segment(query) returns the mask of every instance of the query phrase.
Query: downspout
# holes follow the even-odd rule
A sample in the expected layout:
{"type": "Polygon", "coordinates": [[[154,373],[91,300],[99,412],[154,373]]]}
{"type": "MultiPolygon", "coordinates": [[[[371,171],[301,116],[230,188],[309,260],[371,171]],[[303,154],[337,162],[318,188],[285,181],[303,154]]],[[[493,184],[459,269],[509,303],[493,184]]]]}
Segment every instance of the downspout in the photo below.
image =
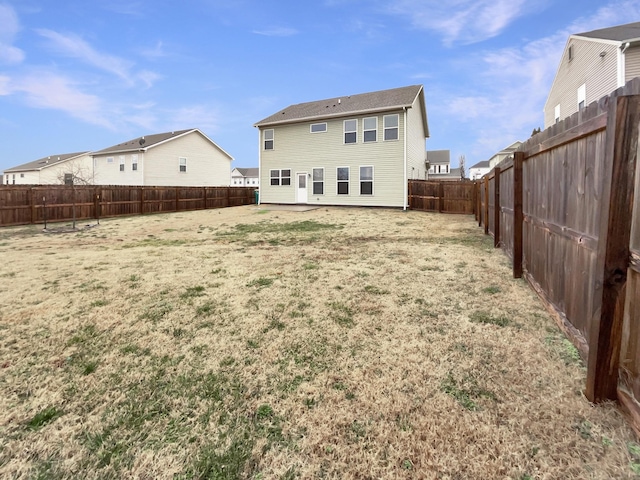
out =
{"type": "Polygon", "coordinates": [[[261,187],[262,181],[261,170],[262,172],[261,149],[261,131],[259,127],[258,128],[258,147],[259,165],[258,170],[259,168],[258,182],[259,180],[258,187],[259,193],[257,205],[261,205],[262,195],[262,191],[261,187]]]}
{"type": "Polygon", "coordinates": [[[404,131],[403,135],[404,139],[403,160],[404,166],[404,185],[403,189],[404,193],[403,207],[403,211],[407,211],[408,201],[408,180],[407,175],[408,171],[407,160],[407,107],[403,107],[404,112],[403,119],[404,124],[403,127],[404,131]]]}
{"type": "Polygon", "coordinates": [[[618,48],[617,61],[618,59],[617,66],[617,77],[618,82],[617,83],[617,88],[625,86],[625,81],[626,59],[625,54],[626,50],[630,47],[630,43],[628,42],[618,48]]]}

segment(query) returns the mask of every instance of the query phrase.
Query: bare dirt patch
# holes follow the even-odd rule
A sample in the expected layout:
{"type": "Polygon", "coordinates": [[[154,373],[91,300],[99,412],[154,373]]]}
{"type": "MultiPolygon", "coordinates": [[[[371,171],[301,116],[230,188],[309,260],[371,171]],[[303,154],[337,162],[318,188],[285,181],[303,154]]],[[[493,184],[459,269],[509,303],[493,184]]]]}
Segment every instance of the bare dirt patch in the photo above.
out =
{"type": "Polygon", "coordinates": [[[614,405],[592,407],[582,395],[585,371],[573,346],[565,341],[525,281],[512,279],[508,261],[469,217],[374,209],[323,208],[306,212],[266,211],[250,206],[218,210],[102,220],[98,227],[63,235],[46,235],[36,226],[0,230],[0,475],[14,478],[358,478],[550,478],[633,478],[640,469],[640,446],[614,405]]]}

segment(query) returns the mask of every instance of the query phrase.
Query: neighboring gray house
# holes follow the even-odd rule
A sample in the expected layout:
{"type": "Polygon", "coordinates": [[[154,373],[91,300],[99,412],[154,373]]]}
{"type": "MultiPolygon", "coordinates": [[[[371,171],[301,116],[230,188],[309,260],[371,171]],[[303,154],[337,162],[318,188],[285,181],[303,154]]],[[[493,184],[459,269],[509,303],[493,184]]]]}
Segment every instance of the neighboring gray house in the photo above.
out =
{"type": "Polygon", "coordinates": [[[565,47],[557,72],[544,108],[544,123],[545,129],[624,85],[633,78],[640,75],[640,22],[633,23],[570,35],[565,47]]]}
{"type": "Polygon", "coordinates": [[[89,152],[77,152],[64,154],[52,155],[8,169],[3,172],[3,183],[8,184],[22,185],[29,184],[63,184],[72,177],[77,180],[81,179],[83,183],[93,183],[94,179],[93,172],[92,160],[89,152]]]}
{"type": "Polygon", "coordinates": [[[470,166],[469,172],[469,176],[470,180],[477,180],[481,178],[488,173],[489,173],[491,169],[489,160],[485,160],[477,163],[471,167],[470,166]]]}
{"type": "Polygon", "coordinates": [[[450,150],[432,150],[427,152],[427,160],[429,164],[429,168],[427,178],[430,180],[461,180],[461,172],[459,167],[451,168],[450,163],[450,150]]]}
{"type": "Polygon", "coordinates": [[[260,203],[384,206],[406,208],[408,178],[425,178],[426,170],[425,142],[429,134],[423,85],[411,86],[292,105],[256,123],[259,133],[260,203]]]}
{"type": "Polygon", "coordinates": [[[230,181],[232,157],[198,129],[191,129],[144,136],[92,153],[95,175],[100,184],[115,185],[170,186],[228,186],[230,181]]]}
{"type": "Polygon", "coordinates": [[[259,187],[259,168],[234,168],[231,174],[231,186],[252,186],[259,187]]]}

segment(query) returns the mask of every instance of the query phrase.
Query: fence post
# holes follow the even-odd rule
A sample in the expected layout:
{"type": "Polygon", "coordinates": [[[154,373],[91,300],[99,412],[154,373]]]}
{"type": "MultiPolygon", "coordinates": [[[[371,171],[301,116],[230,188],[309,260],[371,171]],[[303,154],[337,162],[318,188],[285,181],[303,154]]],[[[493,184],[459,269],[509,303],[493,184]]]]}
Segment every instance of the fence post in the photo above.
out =
{"type": "Polygon", "coordinates": [[[501,167],[496,166],[494,170],[495,171],[494,180],[494,243],[494,247],[496,248],[500,247],[500,218],[501,214],[500,195],[500,179],[501,167]]]}
{"type": "Polygon", "coordinates": [[[640,95],[619,97],[609,102],[602,188],[599,237],[595,273],[595,281],[593,286],[595,306],[589,332],[589,351],[587,369],[586,397],[592,402],[617,399],[617,389],[619,374],[619,356],[621,344],[627,272],[629,261],[629,248],[634,191],[634,180],[637,156],[640,115],[640,95]]]}
{"type": "Polygon", "coordinates": [[[514,192],[514,214],[513,237],[513,274],[514,278],[521,278],[523,274],[523,229],[524,225],[523,212],[523,170],[524,152],[514,152],[514,179],[513,184],[514,192]]]}
{"type": "Polygon", "coordinates": [[[488,220],[489,210],[489,177],[488,173],[485,177],[485,188],[484,197],[485,201],[484,216],[484,232],[487,236],[489,232],[489,224],[488,220]]]}

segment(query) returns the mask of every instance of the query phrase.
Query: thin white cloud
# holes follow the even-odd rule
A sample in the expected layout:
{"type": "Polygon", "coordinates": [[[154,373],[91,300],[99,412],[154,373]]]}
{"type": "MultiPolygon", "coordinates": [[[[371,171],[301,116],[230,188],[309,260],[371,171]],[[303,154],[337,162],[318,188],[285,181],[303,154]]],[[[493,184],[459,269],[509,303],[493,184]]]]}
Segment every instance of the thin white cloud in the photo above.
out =
{"type": "MultiPolygon", "coordinates": [[[[498,35],[515,20],[529,12],[534,6],[525,0],[459,0],[444,2],[440,0],[397,0],[389,3],[386,9],[389,13],[409,18],[414,27],[436,31],[442,36],[444,44],[449,46],[455,43],[470,44],[480,42],[498,35]]],[[[536,3],[535,8],[542,8],[546,1],[536,3]]]]}
{"type": "Polygon", "coordinates": [[[20,25],[18,17],[14,9],[10,6],[6,4],[0,4],[0,63],[5,64],[16,64],[21,63],[25,57],[24,51],[13,45],[15,38],[20,30],[20,25]]]}
{"type": "Polygon", "coordinates": [[[163,58],[168,56],[165,50],[164,45],[162,41],[157,41],[154,47],[142,48],[139,51],[140,55],[148,59],[158,59],[163,58]]]}
{"type": "Polygon", "coordinates": [[[96,68],[115,75],[129,85],[133,85],[137,81],[143,82],[148,89],[160,76],[152,72],[144,70],[138,73],[132,73],[135,63],[125,60],[117,56],[101,52],[97,50],[86,41],[75,34],[63,34],[47,29],[36,29],[37,33],[50,41],[50,47],[60,54],[69,57],[78,59],[83,62],[96,68]]]}
{"type": "Polygon", "coordinates": [[[40,70],[29,73],[21,77],[10,79],[5,78],[4,85],[4,95],[14,94],[23,96],[27,104],[35,108],[51,109],[60,111],[91,124],[99,125],[111,128],[113,124],[105,117],[105,105],[99,97],[82,92],[78,86],[71,79],[49,71],[40,70]]]}
{"type": "Polygon", "coordinates": [[[264,36],[279,37],[287,37],[296,35],[300,32],[294,28],[284,27],[280,27],[276,26],[272,27],[262,30],[254,30],[252,33],[264,36]]]}

